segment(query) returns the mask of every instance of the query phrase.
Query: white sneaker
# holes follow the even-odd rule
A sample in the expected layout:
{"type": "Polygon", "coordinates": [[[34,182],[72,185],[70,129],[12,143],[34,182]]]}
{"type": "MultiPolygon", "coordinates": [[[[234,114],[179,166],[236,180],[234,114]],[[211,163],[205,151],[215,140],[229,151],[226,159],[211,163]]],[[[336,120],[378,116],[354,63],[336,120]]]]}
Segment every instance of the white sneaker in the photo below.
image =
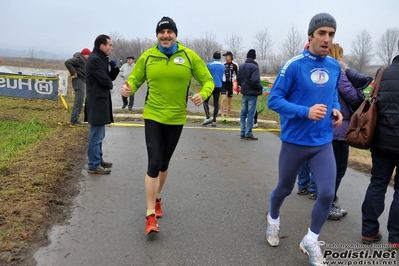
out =
{"type": "Polygon", "coordinates": [[[258,128],[258,124],[256,122],[253,126],[253,128],[258,128]]]}
{"type": "Polygon", "coordinates": [[[318,241],[311,243],[307,243],[305,239],[306,235],[302,240],[299,246],[299,249],[309,257],[309,261],[312,266],[321,266],[326,265],[326,261],[323,256],[320,246],[326,245],[324,241],[318,241]]]}
{"type": "Polygon", "coordinates": [[[266,232],[265,236],[268,243],[273,247],[278,246],[279,242],[279,224],[274,224],[270,223],[269,219],[269,214],[267,214],[267,223],[266,232]]]}
{"type": "Polygon", "coordinates": [[[211,123],[212,123],[213,119],[212,118],[208,118],[204,120],[201,124],[202,125],[207,125],[211,123]]]}

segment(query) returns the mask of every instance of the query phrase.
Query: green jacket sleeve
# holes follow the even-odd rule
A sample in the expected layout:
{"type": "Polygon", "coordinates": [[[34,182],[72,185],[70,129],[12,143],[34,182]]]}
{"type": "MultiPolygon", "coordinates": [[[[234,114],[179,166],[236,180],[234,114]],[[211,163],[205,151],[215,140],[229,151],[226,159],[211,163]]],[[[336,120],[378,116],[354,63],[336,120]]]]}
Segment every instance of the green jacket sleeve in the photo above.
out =
{"type": "Polygon", "coordinates": [[[132,95],[138,90],[145,81],[146,80],[145,67],[145,62],[148,55],[147,51],[146,53],[145,51],[138,59],[132,71],[127,80],[128,84],[130,85],[132,89],[131,94],[132,95]]]}

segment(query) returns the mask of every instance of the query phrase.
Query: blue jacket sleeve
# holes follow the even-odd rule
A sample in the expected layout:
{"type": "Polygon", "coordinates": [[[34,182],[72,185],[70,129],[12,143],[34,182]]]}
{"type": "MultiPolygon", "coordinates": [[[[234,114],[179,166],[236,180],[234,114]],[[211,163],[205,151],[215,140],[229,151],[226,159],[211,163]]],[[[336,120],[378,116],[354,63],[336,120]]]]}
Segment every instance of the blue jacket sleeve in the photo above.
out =
{"type": "Polygon", "coordinates": [[[284,70],[283,74],[281,69],[276,80],[272,88],[269,97],[268,104],[268,108],[278,113],[282,116],[289,118],[293,118],[297,117],[302,118],[308,118],[310,107],[306,106],[298,105],[294,103],[287,100],[289,96],[291,90],[295,84],[293,67],[291,66],[284,70]]]}

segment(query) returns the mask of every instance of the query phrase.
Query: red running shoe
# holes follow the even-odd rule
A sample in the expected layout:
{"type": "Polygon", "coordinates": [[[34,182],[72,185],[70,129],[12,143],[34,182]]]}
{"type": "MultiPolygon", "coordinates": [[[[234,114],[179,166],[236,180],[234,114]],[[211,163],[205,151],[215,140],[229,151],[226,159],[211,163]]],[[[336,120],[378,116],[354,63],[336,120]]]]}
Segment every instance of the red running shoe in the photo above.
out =
{"type": "Polygon", "coordinates": [[[162,204],[161,199],[156,199],[155,208],[155,217],[157,218],[161,218],[163,215],[162,208],[162,204]]]}
{"type": "Polygon", "coordinates": [[[155,218],[155,214],[151,214],[151,215],[146,216],[146,228],[145,233],[148,234],[153,233],[151,232],[158,233],[159,231],[159,229],[156,217],[155,218]]]}

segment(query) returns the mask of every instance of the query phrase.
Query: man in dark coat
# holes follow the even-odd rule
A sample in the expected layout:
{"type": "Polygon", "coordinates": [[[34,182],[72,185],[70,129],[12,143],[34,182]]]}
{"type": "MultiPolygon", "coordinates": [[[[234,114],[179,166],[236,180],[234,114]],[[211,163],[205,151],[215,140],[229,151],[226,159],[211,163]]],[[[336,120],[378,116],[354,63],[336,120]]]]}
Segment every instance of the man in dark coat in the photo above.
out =
{"type": "Polygon", "coordinates": [[[258,138],[254,137],[252,133],[252,130],[254,122],[254,117],[256,109],[258,96],[262,93],[263,87],[260,82],[260,73],[259,68],[257,64],[254,60],[256,59],[256,52],[254,49],[250,49],[247,54],[247,58],[244,64],[241,65],[237,77],[238,84],[241,88],[242,98],[242,106],[240,118],[240,125],[241,131],[240,133],[241,139],[252,140],[258,140],[258,138]]]}
{"type": "Polygon", "coordinates": [[[81,125],[79,118],[85,97],[86,85],[85,70],[86,62],[91,52],[88,48],[84,48],[81,52],[76,52],[73,57],[65,61],[65,65],[69,71],[72,79],[72,88],[73,86],[75,96],[74,101],[74,105],[72,110],[70,123],[70,127],[76,127],[81,125]]]}
{"type": "MultiPolygon", "coordinates": [[[[399,111],[398,107],[399,101],[399,54],[393,60],[392,64],[388,66],[383,72],[376,101],[377,107],[377,119],[371,149],[372,166],[370,183],[367,190],[362,206],[362,243],[367,244],[381,240],[380,224],[378,220],[385,208],[385,195],[396,167],[396,172],[394,178],[394,194],[389,211],[387,227],[388,231],[388,241],[389,249],[399,251],[399,111]]],[[[376,72],[376,77],[381,70],[381,68],[376,72]]]]}
{"type": "Polygon", "coordinates": [[[112,104],[110,91],[113,87],[112,81],[115,80],[119,72],[119,70],[114,60],[109,61],[108,57],[113,50],[112,41],[108,35],[99,35],[95,40],[93,50],[86,63],[86,89],[85,114],[84,121],[87,121],[91,126],[89,143],[88,148],[88,173],[95,174],[109,174],[112,163],[103,160],[102,146],[102,142],[105,136],[105,125],[113,123],[112,104]]]}

